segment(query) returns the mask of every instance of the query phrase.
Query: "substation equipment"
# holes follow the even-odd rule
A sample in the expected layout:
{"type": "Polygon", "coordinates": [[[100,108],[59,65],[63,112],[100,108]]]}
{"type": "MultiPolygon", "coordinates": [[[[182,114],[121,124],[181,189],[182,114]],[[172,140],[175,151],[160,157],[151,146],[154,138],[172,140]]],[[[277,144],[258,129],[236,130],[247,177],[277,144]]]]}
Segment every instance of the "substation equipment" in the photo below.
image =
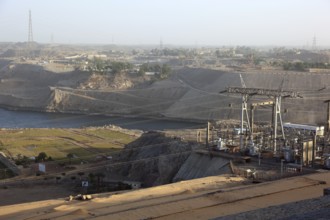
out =
{"type": "MultiPolygon", "coordinates": [[[[283,85],[284,79],[281,83],[279,89],[247,88],[240,73],[241,87],[227,87],[226,90],[219,92],[222,93],[237,94],[241,95],[241,108],[239,133],[240,137],[239,146],[241,152],[248,152],[250,156],[260,155],[261,149],[263,147],[255,145],[254,138],[254,116],[255,110],[259,107],[272,106],[271,131],[271,138],[272,142],[271,150],[274,157],[282,159],[289,163],[294,162],[306,166],[314,167],[315,163],[315,158],[320,159],[322,156],[324,167],[330,169],[330,155],[326,154],[318,155],[319,149],[317,149],[316,143],[317,137],[324,137],[324,126],[315,126],[298,124],[284,123],[283,124],[281,112],[281,103],[283,98],[303,98],[297,91],[289,90],[283,90],[283,85]],[[251,103],[249,110],[248,106],[248,102],[252,96],[256,96],[260,97],[262,101],[251,103]],[[243,139],[245,132],[248,136],[248,144],[245,145],[243,139]],[[280,144],[276,142],[281,138],[282,143],[280,144]],[[278,133],[279,129],[281,132],[280,136],[278,133]],[[298,135],[302,133],[305,135],[298,135]],[[286,131],[288,136],[286,137],[286,131]]],[[[328,100],[328,132],[330,129],[330,100],[328,100]]]]}

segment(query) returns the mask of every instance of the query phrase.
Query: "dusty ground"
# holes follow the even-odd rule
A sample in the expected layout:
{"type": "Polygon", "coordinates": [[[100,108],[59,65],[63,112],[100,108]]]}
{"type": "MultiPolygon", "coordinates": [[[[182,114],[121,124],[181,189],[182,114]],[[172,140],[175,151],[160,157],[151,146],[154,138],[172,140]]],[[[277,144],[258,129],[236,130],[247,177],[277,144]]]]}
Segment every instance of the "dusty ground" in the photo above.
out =
{"type": "Polygon", "coordinates": [[[36,201],[46,200],[53,199],[62,198],[72,194],[72,191],[64,187],[60,187],[57,185],[51,185],[53,186],[45,185],[41,185],[37,186],[14,187],[2,188],[0,188],[0,194],[1,198],[6,198],[0,200],[0,206],[3,206],[24,203],[28,203],[36,201]]]}
{"type": "Polygon", "coordinates": [[[330,196],[324,196],[312,199],[295,202],[290,203],[277,206],[273,206],[257,210],[250,211],[234,215],[227,216],[218,218],[215,219],[220,220],[245,220],[249,219],[258,220],[271,220],[275,219],[288,220],[322,220],[329,219],[330,196]]]}
{"type": "Polygon", "coordinates": [[[107,219],[146,219],[150,218],[167,219],[209,219],[262,208],[297,201],[319,197],[323,195],[323,189],[330,186],[330,171],[321,173],[297,177],[253,185],[241,185],[243,179],[235,177],[225,177],[217,176],[187,181],[118,194],[111,194],[95,195],[91,201],[66,201],[62,199],[0,207],[1,218],[6,219],[107,219]]]}

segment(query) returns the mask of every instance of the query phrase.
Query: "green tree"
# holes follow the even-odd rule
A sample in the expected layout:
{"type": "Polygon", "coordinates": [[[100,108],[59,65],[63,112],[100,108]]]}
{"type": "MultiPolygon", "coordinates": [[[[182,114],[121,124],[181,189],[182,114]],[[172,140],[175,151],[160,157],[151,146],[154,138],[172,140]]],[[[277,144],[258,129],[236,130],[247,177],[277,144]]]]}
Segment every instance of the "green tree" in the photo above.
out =
{"type": "Polygon", "coordinates": [[[86,173],[83,172],[78,172],[78,174],[81,181],[83,175],[86,173]]]}
{"type": "Polygon", "coordinates": [[[69,154],[68,152],[67,157],[69,160],[70,165],[72,161],[72,158],[74,158],[74,154],[70,153],[69,154]]]}
{"type": "Polygon", "coordinates": [[[138,72],[140,76],[143,76],[145,73],[146,72],[150,71],[149,70],[149,64],[147,63],[145,63],[141,65],[139,69],[139,72],[138,72]]]}
{"type": "Polygon", "coordinates": [[[105,66],[105,63],[102,59],[94,57],[93,62],[94,67],[95,65],[96,70],[101,72],[101,70],[102,72],[105,66]]]}
{"type": "Polygon", "coordinates": [[[113,74],[119,73],[123,71],[132,69],[133,67],[133,65],[131,63],[127,62],[111,62],[110,64],[112,71],[113,74]]]}
{"type": "Polygon", "coordinates": [[[134,49],[133,48],[132,53],[133,55],[137,55],[138,53],[138,51],[134,49]]]}
{"type": "Polygon", "coordinates": [[[152,66],[152,71],[157,73],[161,73],[162,69],[162,67],[158,64],[154,64],[156,65],[152,66]]]}
{"type": "Polygon", "coordinates": [[[292,68],[292,64],[288,62],[287,62],[283,64],[283,69],[286,70],[291,70],[292,68]]]}
{"type": "Polygon", "coordinates": [[[76,179],[76,176],[71,176],[71,179],[74,183],[76,179]]]}
{"type": "Polygon", "coordinates": [[[40,152],[38,156],[36,158],[36,162],[45,161],[46,161],[47,157],[47,154],[44,152],[40,152]]]}
{"type": "Polygon", "coordinates": [[[219,57],[217,58],[221,57],[221,52],[218,50],[216,50],[215,55],[216,53],[216,57],[219,57]]]}
{"type": "Polygon", "coordinates": [[[294,64],[294,69],[298,71],[304,71],[304,69],[305,71],[304,66],[302,62],[298,62],[294,64]]]}
{"type": "Polygon", "coordinates": [[[167,64],[163,64],[161,69],[160,78],[164,79],[165,78],[166,78],[170,75],[171,71],[171,69],[167,64]]]}

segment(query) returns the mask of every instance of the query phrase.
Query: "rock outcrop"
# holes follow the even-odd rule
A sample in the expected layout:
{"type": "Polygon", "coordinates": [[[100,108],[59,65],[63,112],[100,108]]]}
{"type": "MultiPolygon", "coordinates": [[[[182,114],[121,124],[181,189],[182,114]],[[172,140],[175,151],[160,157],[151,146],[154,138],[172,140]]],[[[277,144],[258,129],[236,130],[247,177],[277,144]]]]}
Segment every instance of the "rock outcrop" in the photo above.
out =
{"type": "Polygon", "coordinates": [[[153,132],[149,132],[144,134],[137,140],[127,145],[122,153],[117,157],[113,159],[117,162],[130,162],[118,167],[117,172],[120,172],[120,174],[129,178],[132,180],[142,182],[146,186],[162,185],[172,182],[174,177],[182,165],[189,156],[194,148],[198,147],[198,144],[180,141],[180,138],[174,137],[166,137],[163,133],[153,132]]]}

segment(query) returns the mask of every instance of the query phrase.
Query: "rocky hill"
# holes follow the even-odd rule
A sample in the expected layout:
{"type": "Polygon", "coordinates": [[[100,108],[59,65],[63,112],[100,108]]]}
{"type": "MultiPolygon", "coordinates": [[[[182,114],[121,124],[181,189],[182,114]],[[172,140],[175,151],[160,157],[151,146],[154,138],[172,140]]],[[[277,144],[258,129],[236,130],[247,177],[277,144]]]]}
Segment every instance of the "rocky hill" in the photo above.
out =
{"type": "Polygon", "coordinates": [[[153,132],[149,132],[144,134],[137,140],[127,145],[122,153],[113,159],[117,162],[125,162],[124,166],[118,166],[116,170],[112,170],[123,176],[125,176],[132,180],[141,182],[146,186],[150,186],[167,184],[172,182],[174,177],[191,153],[193,149],[200,147],[197,143],[182,142],[178,137],[166,137],[163,133],[153,132]]]}
{"type": "MultiPolygon", "coordinates": [[[[326,106],[323,101],[330,98],[330,73],[317,73],[285,71],[274,72],[270,71],[228,72],[217,70],[185,68],[175,71],[169,79],[154,82],[146,79],[138,79],[128,75],[121,75],[116,77],[106,76],[99,76],[92,73],[79,71],[59,72],[52,72],[41,66],[26,64],[0,62],[0,106],[16,109],[25,109],[41,111],[75,112],[84,113],[94,113],[114,115],[125,115],[139,117],[163,117],[193,120],[226,119],[240,119],[240,95],[218,94],[228,86],[241,86],[240,77],[241,73],[247,87],[278,89],[284,79],[283,90],[293,89],[301,93],[304,98],[296,99],[284,99],[282,109],[284,113],[282,120],[299,123],[325,123],[326,117],[326,106]]],[[[269,121],[271,117],[271,108],[261,108],[256,111],[256,121],[269,121]]],[[[249,101],[268,100],[271,97],[259,97],[255,96],[249,101]]]]}

